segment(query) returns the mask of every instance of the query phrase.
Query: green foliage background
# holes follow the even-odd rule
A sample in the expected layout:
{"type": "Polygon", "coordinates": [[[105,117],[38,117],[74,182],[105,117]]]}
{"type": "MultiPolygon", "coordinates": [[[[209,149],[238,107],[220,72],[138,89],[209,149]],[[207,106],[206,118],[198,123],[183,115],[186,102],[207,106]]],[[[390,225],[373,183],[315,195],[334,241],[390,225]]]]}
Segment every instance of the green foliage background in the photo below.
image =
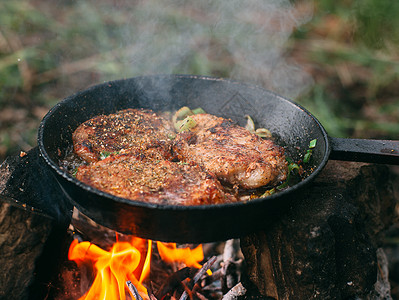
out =
{"type": "MultiPolygon", "coordinates": [[[[161,47],[165,41],[179,41],[180,37],[174,33],[173,28],[191,28],[194,22],[210,22],[206,15],[201,16],[201,2],[176,0],[174,6],[166,6],[163,1],[156,0],[140,1],[72,1],[56,1],[0,0],[0,158],[35,146],[37,127],[44,114],[60,99],[96,83],[146,73],[145,62],[134,69],[126,61],[133,60],[131,44],[141,40],[145,34],[154,28],[146,28],[145,21],[152,18],[163,18],[157,37],[146,50],[154,63],[159,60],[160,70],[167,69],[164,58],[172,54],[161,47]]],[[[331,136],[371,138],[399,139],[399,17],[399,2],[371,0],[356,1],[338,0],[316,1],[294,1],[290,3],[298,9],[311,7],[313,14],[309,21],[296,28],[282,49],[285,57],[303,66],[313,79],[312,85],[293,98],[317,116],[331,136]]],[[[205,50],[204,39],[184,55],[184,59],[173,67],[172,73],[188,73],[228,77],[234,73],[233,63],[239,63],[227,49],[219,46],[232,34],[227,26],[218,32],[203,32],[212,45],[205,50]]],[[[239,41],[243,36],[234,37],[239,41]]]]}

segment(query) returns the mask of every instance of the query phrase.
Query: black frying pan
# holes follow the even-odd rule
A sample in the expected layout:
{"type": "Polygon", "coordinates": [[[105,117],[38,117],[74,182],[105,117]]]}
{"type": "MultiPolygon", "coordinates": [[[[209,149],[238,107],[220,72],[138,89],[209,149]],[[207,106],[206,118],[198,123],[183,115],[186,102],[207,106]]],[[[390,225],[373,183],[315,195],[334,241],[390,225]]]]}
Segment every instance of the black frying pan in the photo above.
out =
{"type": "Polygon", "coordinates": [[[82,212],[98,223],[120,232],[155,240],[181,242],[205,242],[221,240],[241,236],[268,224],[275,217],[295,200],[296,193],[308,184],[322,169],[329,158],[348,160],[399,164],[399,141],[373,141],[330,138],[318,120],[303,108],[284,98],[262,88],[224,79],[196,76],[174,75],[161,75],[140,77],[101,84],[67,98],[51,109],[40,124],[38,142],[41,154],[46,162],[56,174],[60,184],[75,206],[82,212]],[[208,113],[230,118],[242,125],[246,123],[245,115],[249,115],[255,120],[257,127],[269,128],[277,143],[285,147],[287,155],[298,161],[307,150],[311,140],[317,139],[317,145],[312,154],[311,163],[314,167],[312,173],[301,182],[283,191],[265,198],[239,203],[218,205],[186,206],[159,205],[133,201],[113,196],[95,189],[80,182],[59,167],[59,162],[72,148],[71,134],[79,124],[99,114],[108,114],[124,108],[148,108],[157,111],[174,111],[183,106],[194,108],[201,107],[208,113]]]}

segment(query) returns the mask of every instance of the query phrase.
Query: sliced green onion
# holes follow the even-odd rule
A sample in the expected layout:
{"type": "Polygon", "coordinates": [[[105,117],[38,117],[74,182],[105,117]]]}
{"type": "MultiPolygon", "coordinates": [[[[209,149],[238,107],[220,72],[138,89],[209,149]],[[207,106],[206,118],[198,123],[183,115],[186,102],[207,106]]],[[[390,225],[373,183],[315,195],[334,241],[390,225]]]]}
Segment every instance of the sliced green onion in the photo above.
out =
{"type": "Polygon", "coordinates": [[[101,151],[100,154],[100,159],[103,160],[108,157],[112,154],[119,154],[119,151],[110,152],[108,151],[101,151]]]}
{"type": "Polygon", "coordinates": [[[309,144],[309,148],[305,154],[304,156],[303,163],[307,163],[309,162],[312,155],[313,149],[316,147],[317,139],[312,139],[314,140],[311,140],[309,144]]]}
{"type": "Polygon", "coordinates": [[[264,138],[271,138],[272,136],[271,132],[268,129],[264,128],[258,128],[257,130],[256,128],[255,134],[256,134],[261,137],[264,138]]]}
{"type": "Polygon", "coordinates": [[[264,192],[260,197],[260,198],[264,198],[274,194],[276,193],[276,189],[275,188],[271,188],[273,189],[270,189],[264,192]]]}
{"type": "Polygon", "coordinates": [[[194,114],[205,114],[206,113],[200,106],[199,108],[193,109],[192,112],[194,114]]]}
{"type": "Polygon", "coordinates": [[[316,147],[317,139],[314,139],[310,141],[309,145],[309,149],[314,149],[316,147]]]}
{"type": "Polygon", "coordinates": [[[312,151],[311,150],[307,150],[306,154],[304,156],[303,163],[308,163],[310,160],[312,153],[312,151]]]}
{"type": "Polygon", "coordinates": [[[190,131],[193,127],[194,128],[197,124],[192,118],[188,116],[179,124],[178,132],[190,131]]]}
{"type": "Polygon", "coordinates": [[[181,120],[188,116],[193,114],[192,110],[188,107],[184,106],[185,107],[181,107],[175,114],[175,116],[177,120],[181,120]]]}
{"type": "Polygon", "coordinates": [[[252,118],[248,115],[244,116],[247,118],[247,123],[245,127],[245,129],[246,129],[252,133],[255,133],[255,124],[252,118]]]}
{"type": "Polygon", "coordinates": [[[288,186],[290,179],[292,173],[296,171],[295,170],[299,171],[300,169],[299,165],[295,163],[291,162],[288,166],[288,171],[286,180],[280,185],[275,188],[278,190],[279,190],[283,189],[288,186]]]}
{"type": "Polygon", "coordinates": [[[175,113],[172,118],[172,122],[176,130],[178,131],[181,125],[183,120],[188,116],[193,114],[190,108],[189,108],[185,106],[183,107],[182,107],[178,110],[175,113]]]}
{"type": "Polygon", "coordinates": [[[299,170],[300,168],[298,164],[294,163],[290,163],[288,166],[288,171],[290,172],[294,170],[299,170]]]}
{"type": "Polygon", "coordinates": [[[101,151],[100,154],[100,159],[102,160],[110,156],[111,154],[111,152],[107,151],[101,151]]]}
{"type": "Polygon", "coordinates": [[[255,124],[252,118],[248,115],[244,116],[247,118],[247,123],[245,127],[248,131],[257,135],[263,138],[271,138],[272,136],[271,132],[268,129],[264,128],[259,128],[255,130],[255,124]]]}
{"type": "Polygon", "coordinates": [[[188,107],[184,106],[185,107],[182,107],[173,115],[172,120],[174,126],[177,131],[181,132],[181,127],[184,122],[185,119],[189,116],[196,114],[207,113],[201,108],[200,107],[192,110],[188,107]]]}

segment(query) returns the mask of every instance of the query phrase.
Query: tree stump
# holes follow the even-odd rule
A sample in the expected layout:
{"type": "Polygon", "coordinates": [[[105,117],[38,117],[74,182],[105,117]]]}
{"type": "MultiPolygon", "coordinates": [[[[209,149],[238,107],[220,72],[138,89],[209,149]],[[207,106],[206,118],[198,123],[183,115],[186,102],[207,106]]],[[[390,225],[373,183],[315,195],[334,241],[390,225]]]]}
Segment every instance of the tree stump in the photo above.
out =
{"type": "Polygon", "coordinates": [[[258,290],[261,295],[276,299],[390,299],[390,289],[386,269],[386,258],[381,247],[384,231],[392,224],[395,217],[395,201],[389,169],[385,166],[350,162],[330,161],[312,185],[297,196],[295,203],[285,215],[266,230],[255,233],[241,239],[241,247],[247,263],[249,280],[258,290]]]}
{"type": "Polygon", "coordinates": [[[64,245],[64,239],[71,219],[72,209],[55,179],[39,156],[39,151],[35,148],[21,157],[9,157],[0,167],[0,299],[45,299],[48,295],[51,281],[58,273],[62,254],[69,245],[64,245]]]}

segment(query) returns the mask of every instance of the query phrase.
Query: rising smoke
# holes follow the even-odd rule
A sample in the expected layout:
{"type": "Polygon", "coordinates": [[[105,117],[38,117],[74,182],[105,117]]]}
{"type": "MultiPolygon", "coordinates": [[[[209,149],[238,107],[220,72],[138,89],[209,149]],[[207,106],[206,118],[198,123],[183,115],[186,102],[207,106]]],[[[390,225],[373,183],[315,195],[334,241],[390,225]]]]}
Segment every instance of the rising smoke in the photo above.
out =
{"type": "Polygon", "coordinates": [[[223,0],[205,1],[183,0],[154,0],[140,2],[136,7],[136,13],[123,29],[126,36],[125,45],[130,49],[125,58],[132,73],[136,75],[164,73],[186,73],[227,77],[242,81],[256,83],[287,97],[294,98],[309,87],[312,82],[311,77],[297,64],[286,50],[287,42],[294,29],[309,21],[313,10],[310,4],[302,4],[300,9],[288,0],[223,0]]]}

